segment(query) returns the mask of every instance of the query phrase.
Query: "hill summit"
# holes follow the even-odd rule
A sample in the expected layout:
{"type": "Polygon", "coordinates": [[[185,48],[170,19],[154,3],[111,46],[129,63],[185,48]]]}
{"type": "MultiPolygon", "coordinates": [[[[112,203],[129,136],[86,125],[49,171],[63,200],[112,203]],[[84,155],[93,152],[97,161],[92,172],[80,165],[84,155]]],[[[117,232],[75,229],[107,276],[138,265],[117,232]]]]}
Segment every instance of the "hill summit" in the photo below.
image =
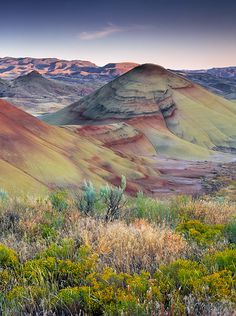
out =
{"type": "Polygon", "coordinates": [[[208,155],[209,151],[236,152],[236,109],[233,103],[211,93],[185,78],[165,69],[161,66],[150,64],[145,64],[135,68],[109,83],[90,95],[53,114],[46,116],[45,120],[50,123],[59,125],[94,124],[102,124],[121,122],[131,125],[145,135],[153,145],[157,152],[177,157],[202,157],[208,155]]]}

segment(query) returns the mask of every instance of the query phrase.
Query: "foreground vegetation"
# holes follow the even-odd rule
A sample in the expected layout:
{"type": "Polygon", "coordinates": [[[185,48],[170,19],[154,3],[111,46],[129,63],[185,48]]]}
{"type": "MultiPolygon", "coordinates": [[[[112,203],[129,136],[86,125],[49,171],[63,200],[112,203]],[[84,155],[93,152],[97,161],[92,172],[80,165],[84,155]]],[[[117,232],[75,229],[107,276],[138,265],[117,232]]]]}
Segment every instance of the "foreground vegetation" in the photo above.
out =
{"type": "Polygon", "coordinates": [[[98,192],[91,183],[85,183],[83,193],[76,196],[64,191],[53,192],[47,199],[38,199],[31,197],[12,198],[4,191],[0,192],[0,306],[3,315],[232,315],[235,309],[236,299],[236,203],[220,198],[208,198],[194,199],[183,196],[164,201],[156,200],[146,197],[141,192],[134,198],[124,196],[125,179],[122,179],[121,186],[116,188],[104,187],[98,192]]]}

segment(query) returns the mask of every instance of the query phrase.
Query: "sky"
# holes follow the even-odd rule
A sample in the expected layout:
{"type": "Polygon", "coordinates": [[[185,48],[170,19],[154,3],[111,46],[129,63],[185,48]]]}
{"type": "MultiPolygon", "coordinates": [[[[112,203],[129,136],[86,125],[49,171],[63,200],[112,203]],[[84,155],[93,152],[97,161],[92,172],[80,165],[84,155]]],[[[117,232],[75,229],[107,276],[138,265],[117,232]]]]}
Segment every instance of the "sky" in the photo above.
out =
{"type": "Polygon", "coordinates": [[[76,59],[92,61],[98,65],[104,65],[111,62],[117,62],[130,61],[140,63],[155,63],[171,69],[198,69],[215,67],[236,66],[236,1],[230,0],[118,0],[98,0],[94,1],[88,0],[12,0],[10,1],[1,1],[0,10],[0,57],[10,56],[15,57],[54,57],[71,60],[76,59]]]}

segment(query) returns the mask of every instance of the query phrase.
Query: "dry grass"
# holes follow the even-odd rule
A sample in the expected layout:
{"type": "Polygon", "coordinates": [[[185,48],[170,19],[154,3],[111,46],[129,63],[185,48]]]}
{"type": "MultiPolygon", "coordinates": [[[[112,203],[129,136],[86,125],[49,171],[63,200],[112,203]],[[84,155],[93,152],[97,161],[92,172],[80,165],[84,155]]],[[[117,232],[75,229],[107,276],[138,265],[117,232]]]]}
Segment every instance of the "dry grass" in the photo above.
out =
{"type": "MultiPolygon", "coordinates": [[[[60,243],[61,238],[69,238],[89,245],[99,256],[102,265],[107,265],[113,267],[118,271],[122,271],[130,273],[139,272],[142,270],[153,271],[161,264],[167,264],[179,258],[185,258],[194,253],[194,249],[190,249],[185,239],[178,233],[174,229],[175,224],[171,226],[169,222],[161,221],[154,223],[149,219],[139,219],[131,218],[129,221],[121,220],[110,223],[106,223],[91,217],[83,217],[71,204],[68,209],[63,213],[53,210],[49,201],[32,198],[11,199],[5,204],[0,204],[0,242],[14,249],[19,253],[22,260],[27,260],[34,257],[35,254],[45,249],[50,242],[60,243]],[[56,233],[53,237],[48,239],[42,236],[42,228],[47,226],[54,229],[56,233]],[[18,218],[16,224],[13,228],[7,229],[9,222],[9,214],[14,213],[18,218]],[[57,222],[61,222],[58,227],[57,222]]],[[[177,199],[172,212],[176,212],[177,216],[173,216],[173,221],[180,220],[186,216],[192,219],[196,219],[208,224],[225,224],[231,221],[236,214],[236,209],[235,204],[226,201],[222,203],[211,200],[204,199],[194,200],[188,199],[181,202],[181,199],[177,199]]],[[[150,218],[148,206],[143,212],[144,216],[150,218]]],[[[149,211],[158,213],[158,207],[152,207],[149,211]]],[[[166,201],[167,208],[171,208],[170,202],[166,201]]],[[[159,203],[153,200],[153,203],[159,203]]]]}
{"type": "Polygon", "coordinates": [[[183,207],[183,212],[187,213],[187,214],[190,218],[199,220],[207,224],[226,224],[231,221],[234,216],[236,216],[236,207],[235,203],[227,202],[229,201],[224,201],[223,203],[212,200],[206,200],[208,199],[204,200],[189,200],[183,207]]]}
{"type": "Polygon", "coordinates": [[[144,220],[138,220],[129,225],[121,221],[117,221],[112,223],[106,224],[90,218],[80,218],[72,227],[71,224],[65,236],[77,239],[82,238],[83,242],[89,245],[99,256],[103,263],[113,267],[118,271],[122,271],[130,273],[135,272],[139,272],[142,270],[154,271],[160,264],[168,263],[184,255],[187,250],[187,243],[179,234],[174,232],[169,228],[163,226],[161,227],[154,226],[144,220]]]}

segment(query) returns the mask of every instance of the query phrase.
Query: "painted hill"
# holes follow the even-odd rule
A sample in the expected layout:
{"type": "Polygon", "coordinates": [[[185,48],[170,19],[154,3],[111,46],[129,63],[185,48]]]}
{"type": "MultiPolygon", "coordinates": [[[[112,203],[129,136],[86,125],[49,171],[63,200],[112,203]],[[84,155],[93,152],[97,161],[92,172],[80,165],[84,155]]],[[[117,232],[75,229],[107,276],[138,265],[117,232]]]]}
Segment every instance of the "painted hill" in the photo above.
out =
{"type": "Polygon", "coordinates": [[[0,97],[5,98],[9,101],[22,108],[30,112],[35,112],[40,111],[44,112],[49,112],[56,109],[59,109],[71,103],[76,100],[82,96],[92,92],[94,88],[89,88],[89,85],[86,86],[78,84],[74,85],[46,78],[40,74],[36,71],[33,71],[25,75],[20,76],[15,79],[9,80],[0,80],[0,97]]]}
{"type": "Polygon", "coordinates": [[[0,99],[0,187],[8,191],[33,193],[45,192],[53,188],[62,187],[77,189],[85,179],[92,179],[95,184],[101,183],[107,181],[113,183],[118,183],[121,174],[126,175],[129,180],[128,186],[128,190],[140,190],[141,188],[137,181],[151,176],[157,179],[159,174],[157,170],[150,169],[150,166],[145,166],[145,162],[138,158],[130,160],[126,157],[122,157],[103,145],[100,141],[92,139],[82,135],[78,135],[67,129],[57,127],[49,126],[36,118],[20,110],[5,101],[0,99]]]}
{"type": "MultiPolygon", "coordinates": [[[[122,174],[126,175],[128,182],[128,192],[133,193],[141,190],[151,195],[197,193],[202,190],[202,177],[213,177],[220,168],[218,162],[225,162],[235,160],[236,138],[236,108],[232,103],[209,92],[188,80],[156,65],[147,64],[135,68],[90,95],[58,112],[47,116],[46,120],[52,124],[67,125],[63,127],[51,126],[20,110],[5,101],[0,100],[0,186],[8,191],[41,192],[60,187],[78,190],[83,180],[90,179],[96,184],[107,182],[118,184],[122,174]]],[[[38,80],[43,79],[36,73],[30,74],[38,80]]]]}
{"type": "Polygon", "coordinates": [[[46,116],[45,120],[51,124],[64,125],[90,124],[94,125],[124,122],[142,134],[151,144],[156,153],[163,154],[173,158],[204,159],[218,152],[236,152],[236,109],[234,104],[209,92],[196,84],[157,65],[145,64],[130,71],[88,96],[69,106],[53,114],[46,116]]]}
{"type": "Polygon", "coordinates": [[[72,94],[78,94],[78,90],[75,86],[63,84],[63,83],[48,79],[44,77],[36,71],[32,71],[26,75],[20,76],[13,80],[8,82],[9,86],[9,93],[13,95],[16,98],[26,97],[33,98],[37,98],[41,97],[48,98],[46,97],[68,96],[72,94]]]}

